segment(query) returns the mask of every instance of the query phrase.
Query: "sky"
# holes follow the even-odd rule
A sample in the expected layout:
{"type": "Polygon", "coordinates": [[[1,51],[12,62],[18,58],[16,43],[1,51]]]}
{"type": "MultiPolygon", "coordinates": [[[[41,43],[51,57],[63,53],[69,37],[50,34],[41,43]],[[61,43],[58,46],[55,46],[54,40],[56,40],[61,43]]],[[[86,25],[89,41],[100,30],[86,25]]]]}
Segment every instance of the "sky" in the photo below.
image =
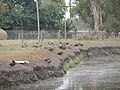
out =
{"type": "MultiPolygon", "coordinates": [[[[66,18],[70,18],[70,13],[69,12],[70,8],[68,8],[68,10],[66,14],[66,18]]],[[[69,0],[65,0],[67,7],[69,4],[69,0]]],[[[70,0],[73,2],[75,0],[70,0]]],[[[71,4],[74,5],[76,4],[71,4]]]]}
{"type": "MultiPolygon", "coordinates": [[[[70,17],[69,8],[66,14],[66,18],[70,18],[70,17]]],[[[69,6],[69,0],[65,0],[67,6],[68,4],[69,6]]]]}

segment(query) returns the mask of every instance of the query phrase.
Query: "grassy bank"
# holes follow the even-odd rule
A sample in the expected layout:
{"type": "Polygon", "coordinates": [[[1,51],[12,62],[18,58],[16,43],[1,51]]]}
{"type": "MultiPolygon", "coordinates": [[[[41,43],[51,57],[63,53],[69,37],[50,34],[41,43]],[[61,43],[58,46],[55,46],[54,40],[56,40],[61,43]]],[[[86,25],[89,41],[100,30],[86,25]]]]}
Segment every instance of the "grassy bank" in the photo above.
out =
{"type": "Polygon", "coordinates": [[[78,55],[80,56],[77,56],[73,58],[72,58],[69,60],[65,62],[64,67],[64,68],[66,71],[70,69],[71,68],[73,68],[77,66],[77,64],[81,63],[79,62],[83,60],[83,56],[82,55],[78,55]]]}
{"type": "MultiPolygon", "coordinates": [[[[29,54],[35,54],[39,52],[40,53],[42,53],[43,49],[42,48],[47,45],[48,42],[51,41],[55,43],[58,43],[59,41],[55,39],[46,39],[48,40],[44,40],[42,44],[44,46],[41,48],[36,48],[38,49],[31,47],[38,41],[36,40],[25,40],[25,42],[27,42],[28,47],[26,48],[21,48],[22,42],[21,40],[1,40],[0,43],[0,62],[5,61],[9,59],[17,58],[20,59],[27,56],[29,54]]],[[[114,39],[98,40],[90,40],[92,41],[86,40],[77,41],[79,40],[74,40],[68,39],[70,40],[66,40],[69,41],[70,44],[73,44],[79,42],[83,43],[85,45],[104,45],[102,44],[107,45],[107,44],[111,45],[109,44],[115,45],[120,44],[120,39],[114,39]]],[[[74,66],[71,64],[75,62],[71,62],[71,63],[70,67],[74,66]]],[[[60,40],[63,42],[65,42],[65,40],[60,40]]]]}

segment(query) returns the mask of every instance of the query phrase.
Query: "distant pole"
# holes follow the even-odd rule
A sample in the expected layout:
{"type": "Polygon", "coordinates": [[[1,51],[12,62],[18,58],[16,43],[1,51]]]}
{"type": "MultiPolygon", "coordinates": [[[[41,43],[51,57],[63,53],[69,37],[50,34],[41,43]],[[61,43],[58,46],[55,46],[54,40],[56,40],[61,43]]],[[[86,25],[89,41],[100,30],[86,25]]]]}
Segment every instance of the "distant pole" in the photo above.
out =
{"type": "Polygon", "coordinates": [[[23,36],[23,29],[21,32],[22,36],[21,37],[22,41],[22,45],[24,41],[23,36]]]}
{"type": "Polygon", "coordinates": [[[60,41],[61,37],[61,30],[59,30],[58,33],[58,41],[60,41]]]}
{"type": "Polygon", "coordinates": [[[38,0],[34,0],[36,3],[37,15],[38,28],[38,41],[40,44],[40,23],[39,18],[40,20],[39,15],[39,11],[38,0]]]}
{"type": "Polygon", "coordinates": [[[65,29],[64,27],[65,35],[65,41],[67,38],[66,27],[66,15],[67,7],[65,7],[65,29]]]}
{"type": "Polygon", "coordinates": [[[70,19],[71,17],[71,6],[72,8],[71,4],[71,0],[69,0],[70,12],[70,19]]]}
{"type": "Polygon", "coordinates": [[[43,42],[43,30],[41,30],[41,42],[43,42]]]}

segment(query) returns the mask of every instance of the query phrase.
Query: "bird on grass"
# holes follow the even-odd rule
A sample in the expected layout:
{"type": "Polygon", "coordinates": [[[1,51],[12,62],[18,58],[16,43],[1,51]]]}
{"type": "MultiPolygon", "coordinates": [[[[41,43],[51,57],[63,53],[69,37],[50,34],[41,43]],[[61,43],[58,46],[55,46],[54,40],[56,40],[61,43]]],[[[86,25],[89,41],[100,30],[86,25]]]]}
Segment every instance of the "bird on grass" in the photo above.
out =
{"type": "Polygon", "coordinates": [[[62,55],[63,53],[63,51],[61,51],[56,54],[58,55],[62,55]]]}
{"type": "Polygon", "coordinates": [[[54,44],[51,40],[50,42],[49,40],[48,45],[53,45],[54,44]]]}
{"type": "Polygon", "coordinates": [[[21,46],[22,48],[26,48],[27,46],[27,42],[24,42],[21,46]]]}
{"type": "Polygon", "coordinates": [[[31,47],[38,48],[43,46],[41,44],[37,42],[38,43],[36,43],[31,47]]]}
{"type": "Polygon", "coordinates": [[[67,41],[64,43],[67,45],[69,45],[69,42],[67,41]]]}
{"type": "Polygon", "coordinates": [[[48,63],[51,63],[51,59],[50,58],[46,58],[44,61],[48,63]]]}
{"type": "Polygon", "coordinates": [[[82,46],[84,45],[80,43],[76,43],[76,44],[73,45],[75,46],[82,46]]]}
{"type": "Polygon", "coordinates": [[[65,50],[66,49],[66,45],[61,42],[60,41],[58,45],[56,45],[60,48],[58,49],[62,49],[65,50]]]}
{"type": "Polygon", "coordinates": [[[54,50],[54,47],[48,47],[50,48],[47,50],[52,51],[54,50]]]}

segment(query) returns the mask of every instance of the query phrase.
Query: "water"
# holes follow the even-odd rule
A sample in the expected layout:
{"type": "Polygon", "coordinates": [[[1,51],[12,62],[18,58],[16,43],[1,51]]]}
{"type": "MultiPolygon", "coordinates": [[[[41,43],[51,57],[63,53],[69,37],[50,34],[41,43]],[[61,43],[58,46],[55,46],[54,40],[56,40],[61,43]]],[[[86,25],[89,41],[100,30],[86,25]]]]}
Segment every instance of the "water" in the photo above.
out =
{"type": "MultiPolygon", "coordinates": [[[[110,56],[110,57],[92,58],[91,60],[87,60],[81,61],[81,63],[76,67],[68,71],[66,75],[64,77],[52,79],[41,81],[35,84],[25,85],[18,87],[14,90],[120,90],[120,56],[110,56]]],[[[13,88],[11,89],[13,90],[13,88]]]]}

